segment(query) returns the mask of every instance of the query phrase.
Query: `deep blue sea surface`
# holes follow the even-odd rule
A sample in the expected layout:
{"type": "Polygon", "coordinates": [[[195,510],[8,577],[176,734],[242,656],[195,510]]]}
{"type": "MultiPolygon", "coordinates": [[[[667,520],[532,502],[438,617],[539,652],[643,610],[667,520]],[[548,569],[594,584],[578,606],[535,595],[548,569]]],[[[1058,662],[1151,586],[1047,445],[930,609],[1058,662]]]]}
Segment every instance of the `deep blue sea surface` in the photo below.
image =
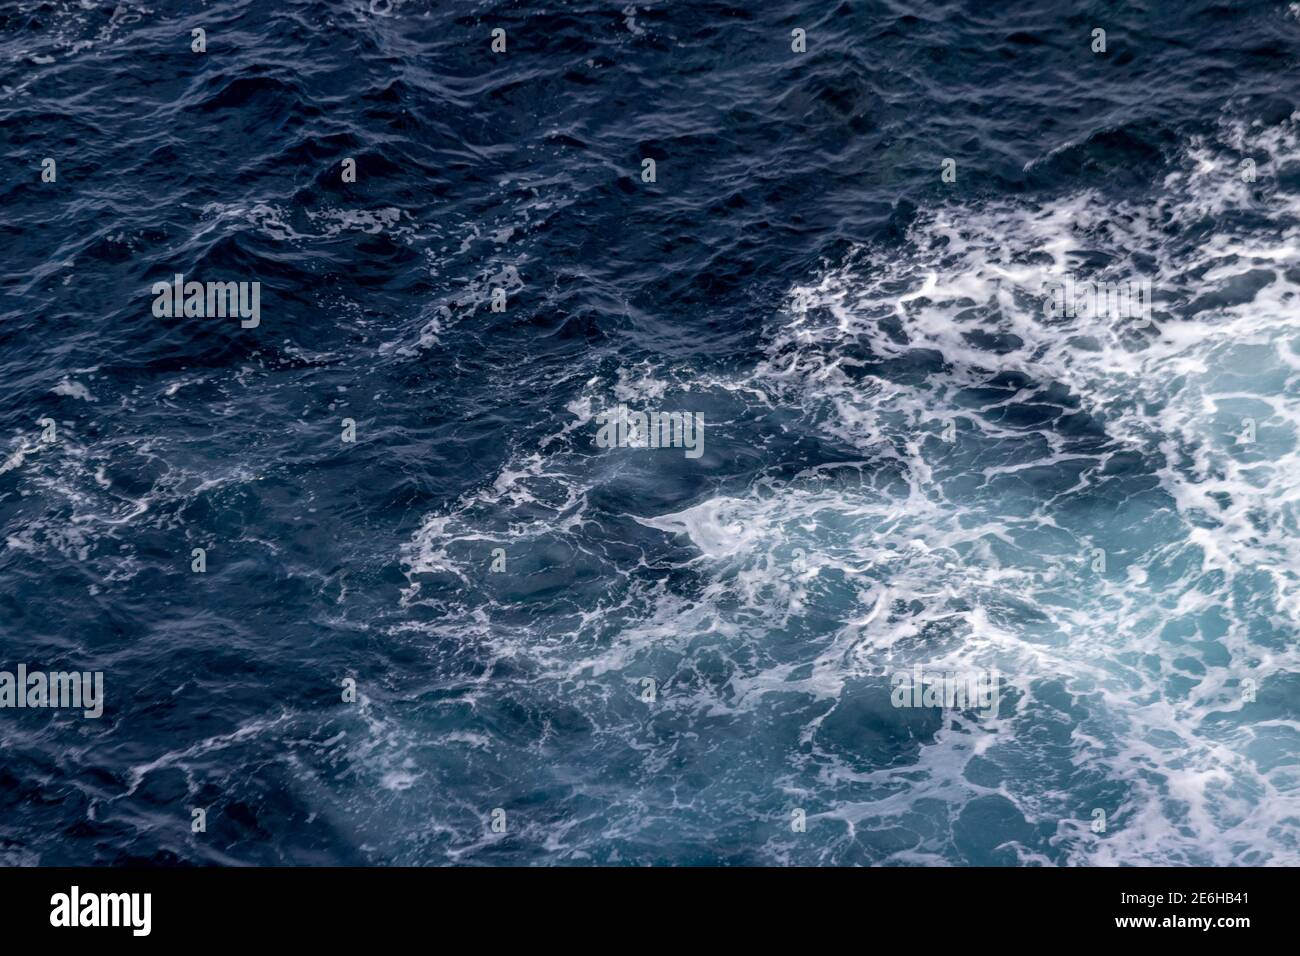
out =
{"type": "Polygon", "coordinates": [[[1300,5],[1275,2],[880,2],[426,2],[422,0],[2,0],[0,31],[0,667],[104,673],[103,717],[60,709],[0,709],[0,861],[10,864],[1300,864],[1300,5]],[[701,414],[704,452],[600,445],[597,415],[617,407],[701,414]],[[1001,675],[997,710],[893,706],[891,679],[913,669],[1001,675]],[[1043,290],[1062,277],[1150,281],[1150,316],[1048,315],[1043,290]],[[185,280],[260,282],[260,319],[155,314],[153,284],[185,280]]]}

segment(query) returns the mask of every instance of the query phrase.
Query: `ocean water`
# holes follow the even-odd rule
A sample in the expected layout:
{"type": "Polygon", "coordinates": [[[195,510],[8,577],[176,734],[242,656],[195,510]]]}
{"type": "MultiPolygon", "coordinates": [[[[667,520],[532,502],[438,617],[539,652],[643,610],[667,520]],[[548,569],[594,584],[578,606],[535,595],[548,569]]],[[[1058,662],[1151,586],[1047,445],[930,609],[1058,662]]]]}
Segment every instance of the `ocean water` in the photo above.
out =
{"type": "Polygon", "coordinates": [[[529,4],[379,0],[5,0],[0,18],[0,667],[104,673],[103,716],[52,709],[0,709],[0,861],[10,864],[919,865],[1300,865],[1300,5],[1270,2],[564,2],[529,4]],[[702,415],[704,451],[601,446],[599,415],[618,406],[702,415]],[[261,319],[154,315],[154,282],[259,281],[261,319]],[[996,708],[895,707],[893,680],[917,668],[999,675],[996,708]],[[1052,315],[1043,304],[1061,278],[1150,282],[1150,313],[1052,315]]]}

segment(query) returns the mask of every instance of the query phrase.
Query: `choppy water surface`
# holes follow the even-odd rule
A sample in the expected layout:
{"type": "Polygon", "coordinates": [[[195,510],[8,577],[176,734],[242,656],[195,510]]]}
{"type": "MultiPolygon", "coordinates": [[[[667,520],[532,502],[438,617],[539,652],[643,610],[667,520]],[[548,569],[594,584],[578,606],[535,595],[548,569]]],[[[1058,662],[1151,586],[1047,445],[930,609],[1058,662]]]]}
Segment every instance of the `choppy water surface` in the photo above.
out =
{"type": "Polygon", "coordinates": [[[1300,864],[1300,115],[1300,7],[1283,3],[461,3],[252,0],[200,4],[15,0],[0,10],[0,262],[0,665],[104,671],[108,705],[99,721],[48,711],[0,710],[0,858],[9,863],[800,864],[1300,864]],[[261,322],[153,315],[151,285],[178,272],[197,279],[261,281],[261,322]],[[616,405],[702,413],[705,453],[597,446],[597,414],[616,405]],[[892,706],[890,676],[915,667],[1002,675],[997,714],[892,706]],[[1151,281],[1151,317],[1045,314],[1044,294],[1062,277],[1151,281]],[[193,807],[208,808],[208,832],[191,833],[193,807]],[[41,182],[41,158],[57,159],[57,182],[41,182]],[[206,29],[207,53],[190,52],[192,28],[206,29]],[[1107,29],[1107,53],[1089,50],[1094,27],[1107,29]]]}

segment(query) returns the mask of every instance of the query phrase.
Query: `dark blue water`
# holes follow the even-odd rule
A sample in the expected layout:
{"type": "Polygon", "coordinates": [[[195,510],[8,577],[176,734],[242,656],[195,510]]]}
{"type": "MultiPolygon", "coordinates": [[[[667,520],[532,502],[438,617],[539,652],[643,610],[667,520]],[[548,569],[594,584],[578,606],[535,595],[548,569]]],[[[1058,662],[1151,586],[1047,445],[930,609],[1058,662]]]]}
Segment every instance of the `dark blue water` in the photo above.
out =
{"type": "Polygon", "coordinates": [[[0,709],[0,860],[13,864],[875,864],[1300,863],[1300,494],[1300,7],[1283,3],[503,3],[6,0],[0,8],[0,431],[0,667],[104,672],[105,713],[0,709]],[[890,676],[916,666],[958,672],[998,670],[1005,684],[996,714],[891,706],[890,676]],[[1151,321],[1043,316],[1042,288],[1061,274],[1152,282],[1151,321]],[[599,447],[597,414],[617,406],[702,414],[704,451],[599,447]],[[153,283],[186,280],[260,282],[260,319],[154,315],[153,283]]]}

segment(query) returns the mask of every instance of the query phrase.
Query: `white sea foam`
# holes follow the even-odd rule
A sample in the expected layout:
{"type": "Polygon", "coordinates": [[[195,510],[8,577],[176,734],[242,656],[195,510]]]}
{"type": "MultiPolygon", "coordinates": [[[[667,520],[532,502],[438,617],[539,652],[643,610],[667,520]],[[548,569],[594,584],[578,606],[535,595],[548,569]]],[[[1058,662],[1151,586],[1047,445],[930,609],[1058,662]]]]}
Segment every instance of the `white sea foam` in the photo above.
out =
{"type": "MultiPolygon", "coordinates": [[[[666,674],[660,710],[752,721],[775,737],[792,700],[812,701],[810,717],[778,757],[715,745],[748,768],[750,782],[823,807],[809,816],[844,836],[819,843],[828,862],[876,834],[908,834],[905,845],[874,857],[904,863],[953,862],[984,807],[1006,807],[1025,827],[1000,848],[1022,863],[1300,863],[1300,727],[1277,682],[1300,666],[1293,636],[1300,605],[1298,511],[1300,289],[1287,271],[1300,265],[1300,206],[1270,178],[1280,165],[1300,156],[1294,125],[1266,128],[1227,122],[1217,138],[1195,141],[1153,205],[1115,204],[1089,190],[1039,204],[1019,200],[943,207],[919,215],[901,251],[863,249],[791,294],[796,306],[773,325],[765,358],[741,375],[689,382],[645,364],[618,372],[618,399],[657,399],[677,388],[720,389],[749,401],[752,412],[798,410],[801,429],[844,451],[843,460],[708,496],[679,511],[630,515],[639,526],[690,546],[678,566],[698,583],[689,593],[625,566],[603,605],[584,609],[569,635],[499,622],[496,604],[468,604],[431,628],[477,642],[529,667],[529,682],[554,694],[600,678],[666,674]],[[1000,671],[1007,691],[996,718],[943,713],[925,734],[894,728],[902,752],[868,761],[831,726],[866,701],[889,672],[918,664],[940,672],[1000,671]],[[1106,263],[1095,278],[1149,276],[1155,297],[1152,321],[1091,314],[1045,318],[1040,303],[1048,284],[1094,260],[1106,263]],[[1257,222],[1189,237],[1203,216],[1250,210],[1257,222]],[[1239,149],[1267,153],[1254,190],[1236,178],[1239,149]],[[1238,442],[1243,417],[1257,421],[1256,442],[1238,442]],[[1242,681],[1255,680],[1263,706],[1242,700],[1242,681]],[[1087,825],[1099,806],[1110,822],[1101,835],[1087,825]],[[1095,548],[1107,551],[1107,573],[1090,569],[1095,548]],[[1045,420],[1015,417],[1041,405],[1045,420]]],[[[576,452],[569,425],[535,450],[522,449],[493,484],[425,522],[405,554],[415,601],[423,573],[467,574],[468,543],[508,528],[520,547],[560,537],[582,543],[588,496],[620,473],[576,452]]],[[[607,397],[594,378],[569,410],[583,422],[607,397]]],[[[637,723],[602,707],[593,717],[609,733],[636,733],[637,723]]],[[[670,798],[704,811],[715,798],[673,787],[670,798]]],[[[788,835],[763,848],[768,859],[794,859],[788,835]]]]}

